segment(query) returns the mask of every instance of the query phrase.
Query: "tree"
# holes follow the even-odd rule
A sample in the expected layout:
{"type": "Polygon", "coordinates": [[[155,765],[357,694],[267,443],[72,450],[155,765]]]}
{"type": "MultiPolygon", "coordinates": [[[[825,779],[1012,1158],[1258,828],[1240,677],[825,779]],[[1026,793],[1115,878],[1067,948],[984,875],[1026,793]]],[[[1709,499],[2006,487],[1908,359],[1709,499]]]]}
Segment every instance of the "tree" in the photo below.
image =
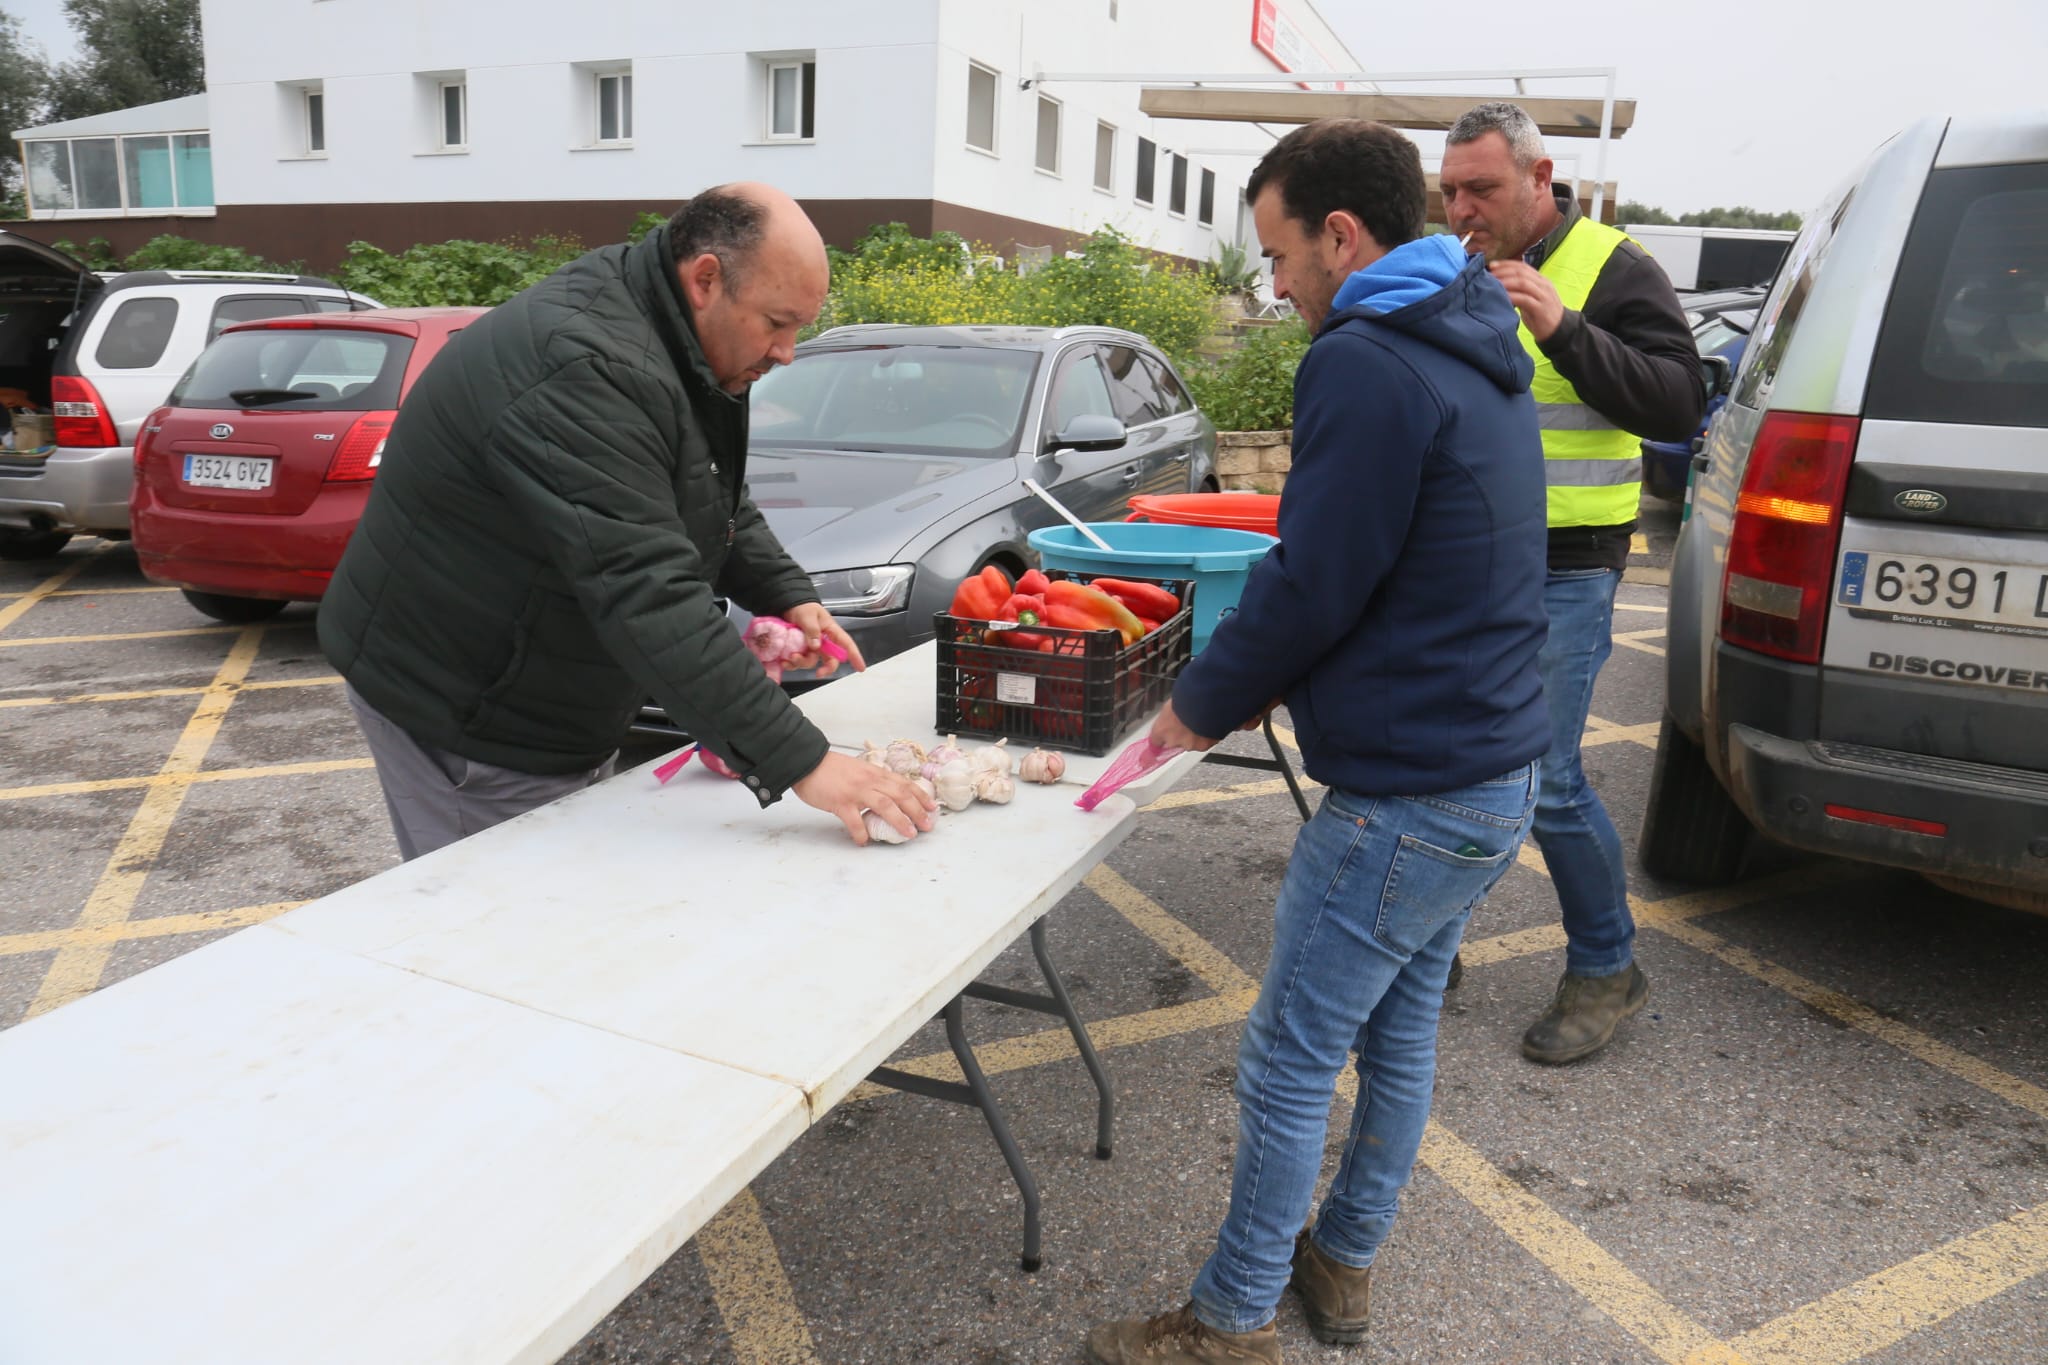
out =
{"type": "Polygon", "coordinates": [[[1619,207],[1616,222],[1623,224],[1781,230],[1796,231],[1801,225],[1801,216],[1793,211],[1771,213],[1744,206],[1728,208],[1719,207],[1685,213],[1675,217],[1663,209],[1636,201],[1624,201],[1619,207]]]}
{"type": "Polygon", "coordinates": [[[1634,201],[1624,201],[1618,207],[1615,222],[1623,224],[1660,225],[1674,225],[1678,221],[1663,209],[1634,201]]]}
{"type": "Polygon", "coordinates": [[[63,0],[67,19],[80,38],[81,56],[56,68],[50,83],[48,114],[50,121],[63,121],[200,93],[205,89],[204,55],[201,34],[200,0],[63,0]]]}
{"type": "Polygon", "coordinates": [[[39,47],[26,40],[15,17],[0,9],[0,119],[5,121],[0,130],[0,217],[17,218],[24,216],[22,201],[22,179],[18,145],[9,134],[12,130],[32,126],[38,121],[49,78],[48,65],[39,47]]]}

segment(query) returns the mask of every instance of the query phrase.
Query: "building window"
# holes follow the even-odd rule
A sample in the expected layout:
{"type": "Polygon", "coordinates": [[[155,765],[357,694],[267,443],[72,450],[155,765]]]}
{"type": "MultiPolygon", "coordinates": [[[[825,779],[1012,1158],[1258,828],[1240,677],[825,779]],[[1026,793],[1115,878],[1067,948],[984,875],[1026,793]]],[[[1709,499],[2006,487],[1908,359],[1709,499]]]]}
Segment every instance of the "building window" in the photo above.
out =
{"type": "Polygon", "coordinates": [[[324,88],[307,88],[302,93],[303,135],[303,150],[306,155],[313,156],[324,155],[327,149],[325,131],[324,108],[324,88]]]}
{"type": "Polygon", "coordinates": [[[814,60],[770,61],[767,65],[767,137],[776,140],[808,140],[815,138],[815,82],[816,64],[814,60]]]}
{"type": "Polygon", "coordinates": [[[601,144],[630,142],[633,137],[633,78],[629,70],[596,74],[596,142],[601,144]]]}
{"type": "Polygon", "coordinates": [[[25,143],[27,183],[31,212],[36,215],[157,213],[214,208],[209,134],[191,133],[59,140],[36,140],[25,143]]]}
{"type": "Polygon", "coordinates": [[[1171,154],[1171,164],[1168,212],[1176,216],[1185,216],[1187,204],[1188,174],[1188,162],[1185,156],[1178,154],[1171,154]]]}
{"type": "Polygon", "coordinates": [[[1137,147],[1134,198],[1138,204],[1149,206],[1154,203],[1155,181],[1156,145],[1150,139],[1139,137],[1137,147]]]}
{"type": "Polygon", "coordinates": [[[1114,160],[1116,131],[1113,126],[1103,122],[1097,122],[1093,183],[1095,188],[1107,193],[1114,193],[1114,160]]]}
{"type": "Polygon", "coordinates": [[[438,111],[439,147],[443,150],[466,150],[467,143],[466,81],[444,81],[439,84],[438,111]]]}
{"type": "Polygon", "coordinates": [[[1038,170],[1055,175],[1061,172],[1060,148],[1062,119],[1062,106],[1058,100],[1042,95],[1038,99],[1035,165],[1038,170]]]}
{"type": "Polygon", "coordinates": [[[970,61],[968,72],[966,142],[969,147],[993,154],[997,152],[997,122],[996,113],[999,78],[997,71],[970,61]]]}
{"type": "Polygon", "coordinates": [[[1197,218],[1198,223],[1204,226],[1213,226],[1214,222],[1216,177],[1212,170],[1205,168],[1201,171],[1197,218]]]}

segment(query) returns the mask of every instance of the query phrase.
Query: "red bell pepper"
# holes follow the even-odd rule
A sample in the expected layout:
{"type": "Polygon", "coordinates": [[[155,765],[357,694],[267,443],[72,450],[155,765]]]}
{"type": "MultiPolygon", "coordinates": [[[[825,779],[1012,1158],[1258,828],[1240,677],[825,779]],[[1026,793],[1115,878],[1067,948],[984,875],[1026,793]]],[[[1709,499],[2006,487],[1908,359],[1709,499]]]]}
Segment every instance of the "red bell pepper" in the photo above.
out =
{"type": "Polygon", "coordinates": [[[1180,600],[1174,594],[1152,584],[1108,578],[1099,578],[1091,581],[1091,586],[1111,596],[1121,602],[1139,617],[1161,622],[1171,618],[1180,608],[1180,600]]]}
{"type": "Polygon", "coordinates": [[[1013,593],[1011,581],[998,566],[991,565],[964,581],[956,591],[949,609],[952,616],[978,620],[998,620],[1003,606],[1013,593]]]}
{"type": "Polygon", "coordinates": [[[1045,595],[1047,606],[1047,623],[1058,627],[1081,630],[1116,629],[1125,643],[1130,644],[1143,636],[1144,630],[1137,617],[1121,603],[1107,594],[1084,584],[1064,580],[1051,583],[1045,595]]]}
{"type": "Polygon", "coordinates": [[[1017,580],[1016,591],[1023,594],[1042,595],[1050,585],[1050,581],[1045,574],[1036,569],[1030,569],[1017,580]]]}
{"type": "Polygon", "coordinates": [[[1002,608],[1000,619],[1018,622],[1025,625],[1037,625],[1044,622],[1046,606],[1043,596],[1017,592],[1008,597],[1002,608]]]}

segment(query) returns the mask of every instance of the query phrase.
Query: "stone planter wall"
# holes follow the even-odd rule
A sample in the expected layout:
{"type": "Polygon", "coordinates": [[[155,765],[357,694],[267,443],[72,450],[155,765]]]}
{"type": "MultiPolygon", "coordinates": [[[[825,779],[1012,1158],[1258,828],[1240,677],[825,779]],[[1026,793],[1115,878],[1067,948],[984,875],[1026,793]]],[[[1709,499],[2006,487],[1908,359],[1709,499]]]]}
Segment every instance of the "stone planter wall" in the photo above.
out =
{"type": "Polygon", "coordinates": [[[1283,490],[1287,473],[1291,466],[1291,431],[1219,432],[1217,460],[1219,480],[1223,490],[1277,494],[1283,490]]]}

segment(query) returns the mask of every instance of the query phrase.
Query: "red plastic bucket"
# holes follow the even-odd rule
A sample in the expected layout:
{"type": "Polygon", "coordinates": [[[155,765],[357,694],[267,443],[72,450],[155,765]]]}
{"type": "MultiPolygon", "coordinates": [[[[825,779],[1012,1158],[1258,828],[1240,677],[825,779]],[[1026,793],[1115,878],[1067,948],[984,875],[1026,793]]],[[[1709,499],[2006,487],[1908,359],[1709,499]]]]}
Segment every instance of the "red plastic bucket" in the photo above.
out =
{"type": "Polygon", "coordinates": [[[1128,499],[1132,512],[1127,521],[1225,528],[1277,535],[1277,519],[1280,495],[1237,492],[1167,495],[1139,495],[1128,499]]]}

